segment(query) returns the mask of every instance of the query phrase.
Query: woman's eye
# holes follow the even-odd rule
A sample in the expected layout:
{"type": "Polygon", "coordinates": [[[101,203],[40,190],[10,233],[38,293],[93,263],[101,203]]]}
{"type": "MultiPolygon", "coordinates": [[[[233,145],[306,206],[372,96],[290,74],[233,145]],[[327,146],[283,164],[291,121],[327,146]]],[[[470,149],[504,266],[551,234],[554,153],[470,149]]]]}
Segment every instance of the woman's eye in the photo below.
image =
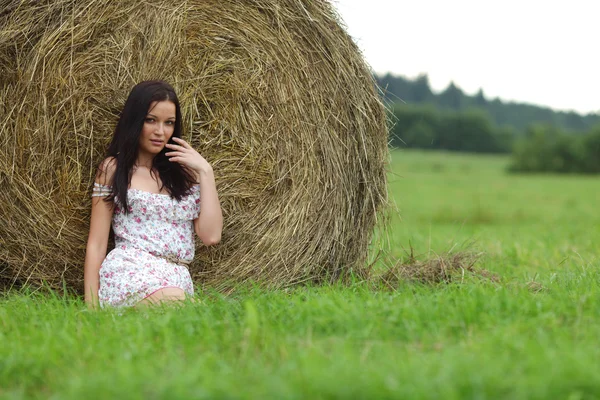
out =
{"type": "Polygon", "coordinates": [[[146,117],[145,122],[150,123],[154,122],[154,119],[152,118],[147,118],[146,117]]]}
{"type": "Polygon", "coordinates": [[[167,124],[172,125],[174,124],[174,121],[167,121],[167,124]]]}

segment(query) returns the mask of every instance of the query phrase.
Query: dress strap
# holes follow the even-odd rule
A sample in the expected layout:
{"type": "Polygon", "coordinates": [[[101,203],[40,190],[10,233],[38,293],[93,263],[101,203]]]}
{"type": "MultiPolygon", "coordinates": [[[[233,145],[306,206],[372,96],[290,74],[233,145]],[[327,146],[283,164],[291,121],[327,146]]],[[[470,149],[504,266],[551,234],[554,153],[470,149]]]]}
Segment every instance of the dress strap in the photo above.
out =
{"type": "Polygon", "coordinates": [[[94,182],[94,185],[92,191],[92,197],[104,197],[109,196],[112,192],[112,187],[108,185],[104,185],[94,182]]]}

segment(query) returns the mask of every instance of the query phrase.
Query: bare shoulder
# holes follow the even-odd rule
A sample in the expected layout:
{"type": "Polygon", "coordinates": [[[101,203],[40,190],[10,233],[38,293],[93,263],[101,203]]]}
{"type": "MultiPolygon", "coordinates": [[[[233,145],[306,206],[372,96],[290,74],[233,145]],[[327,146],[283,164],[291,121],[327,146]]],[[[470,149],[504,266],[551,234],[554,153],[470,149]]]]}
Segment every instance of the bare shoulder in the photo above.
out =
{"type": "Polygon", "coordinates": [[[100,184],[104,185],[108,185],[108,186],[112,184],[117,165],[117,161],[115,157],[108,157],[101,162],[98,168],[95,181],[100,184]]]}

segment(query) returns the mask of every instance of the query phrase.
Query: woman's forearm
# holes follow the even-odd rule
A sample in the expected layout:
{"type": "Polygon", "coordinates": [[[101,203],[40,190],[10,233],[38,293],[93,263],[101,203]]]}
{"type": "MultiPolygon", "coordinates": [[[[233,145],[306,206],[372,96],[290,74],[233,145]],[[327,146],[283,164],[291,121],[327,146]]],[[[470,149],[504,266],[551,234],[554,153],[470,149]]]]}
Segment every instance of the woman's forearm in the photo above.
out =
{"type": "Polygon", "coordinates": [[[87,247],[86,252],[84,270],[84,298],[87,305],[94,308],[98,305],[99,277],[99,270],[106,253],[106,248],[103,252],[101,249],[87,247]]]}
{"type": "Polygon", "coordinates": [[[200,183],[201,205],[201,209],[199,217],[195,221],[195,231],[204,244],[209,245],[217,244],[221,240],[221,236],[223,227],[223,219],[222,212],[216,188],[216,185],[212,169],[208,169],[197,172],[197,179],[200,183]]]}

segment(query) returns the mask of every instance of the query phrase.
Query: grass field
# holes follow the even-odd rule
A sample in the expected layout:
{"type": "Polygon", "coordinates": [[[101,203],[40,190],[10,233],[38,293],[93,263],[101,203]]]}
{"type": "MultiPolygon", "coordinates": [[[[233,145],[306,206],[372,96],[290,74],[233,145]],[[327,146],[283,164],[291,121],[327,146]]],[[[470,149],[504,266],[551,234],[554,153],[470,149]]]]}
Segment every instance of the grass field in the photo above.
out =
{"type": "Polygon", "coordinates": [[[117,312],[86,312],[81,300],[21,295],[11,295],[0,301],[0,398],[78,399],[83,398],[198,399],[359,399],[463,399],[467,398],[546,399],[600,399],[600,290],[598,268],[600,235],[598,206],[600,179],[594,177],[514,175],[504,173],[507,158],[396,151],[392,156],[389,190],[403,217],[393,216],[390,240],[393,255],[404,257],[409,245],[424,256],[465,249],[484,253],[478,265],[500,276],[498,282],[466,276],[464,280],[436,286],[403,283],[395,290],[374,290],[360,283],[345,287],[336,286],[269,292],[251,287],[226,298],[215,293],[201,293],[202,304],[191,304],[179,309],[117,312]]]}

